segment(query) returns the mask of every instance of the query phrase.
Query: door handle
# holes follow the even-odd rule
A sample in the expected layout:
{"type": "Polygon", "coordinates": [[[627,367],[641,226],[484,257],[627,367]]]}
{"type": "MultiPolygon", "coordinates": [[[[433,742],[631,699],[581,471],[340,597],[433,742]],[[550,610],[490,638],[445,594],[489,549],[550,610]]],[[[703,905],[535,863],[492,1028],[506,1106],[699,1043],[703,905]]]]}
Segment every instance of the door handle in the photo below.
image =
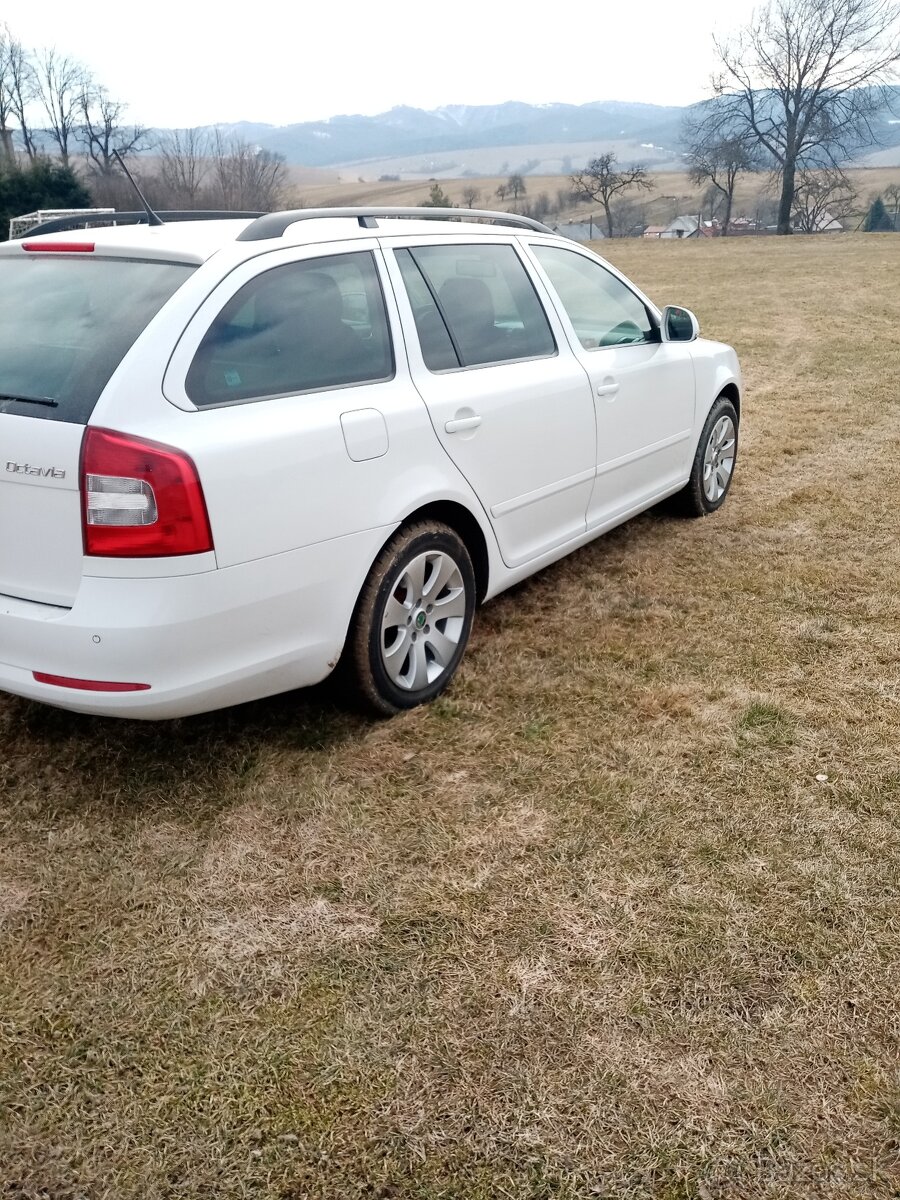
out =
{"type": "Polygon", "coordinates": [[[475,429],[480,426],[482,419],[478,414],[470,416],[453,419],[446,422],[444,428],[447,433],[452,433],[475,429]]]}
{"type": "Polygon", "coordinates": [[[611,397],[616,395],[619,390],[619,384],[612,379],[608,378],[601,384],[597,385],[596,391],[597,397],[611,397]]]}

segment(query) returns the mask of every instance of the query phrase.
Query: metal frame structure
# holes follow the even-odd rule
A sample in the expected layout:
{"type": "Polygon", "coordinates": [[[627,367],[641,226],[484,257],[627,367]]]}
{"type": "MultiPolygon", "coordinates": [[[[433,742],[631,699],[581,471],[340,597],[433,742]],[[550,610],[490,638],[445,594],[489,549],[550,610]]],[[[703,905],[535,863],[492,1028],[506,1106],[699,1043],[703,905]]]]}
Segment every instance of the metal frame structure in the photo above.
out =
{"type": "MultiPolygon", "coordinates": [[[[108,210],[105,215],[82,212],[81,214],[47,221],[36,227],[29,230],[26,236],[34,236],[51,233],[98,227],[148,223],[148,214],[144,211],[122,211],[108,210]]],[[[165,224],[170,221],[188,221],[259,218],[264,215],[258,211],[239,211],[186,210],[182,211],[164,211],[157,214],[165,224]]]]}
{"type": "Polygon", "coordinates": [[[39,210],[11,218],[9,224],[9,240],[15,240],[29,233],[34,229],[51,221],[94,215],[103,215],[108,216],[114,212],[114,208],[104,207],[97,207],[86,209],[71,209],[67,208],[39,210]]]}

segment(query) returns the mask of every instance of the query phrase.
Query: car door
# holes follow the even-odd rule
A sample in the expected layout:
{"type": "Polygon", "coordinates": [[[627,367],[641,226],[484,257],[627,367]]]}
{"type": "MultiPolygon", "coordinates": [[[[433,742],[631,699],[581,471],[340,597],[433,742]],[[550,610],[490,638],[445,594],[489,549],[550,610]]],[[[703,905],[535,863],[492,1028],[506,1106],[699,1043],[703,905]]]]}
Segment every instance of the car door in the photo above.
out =
{"type": "Polygon", "coordinates": [[[386,495],[405,466],[403,432],[421,401],[405,371],[396,371],[390,316],[379,271],[377,243],[361,240],[348,246],[290,247],[242,263],[209,295],[175,349],[163,385],[169,401],[195,414],[185,426],[181,444],[197,461],[214,527],[217,563],[224,567],[353,534],[371,524],[371,495],[386,495]]]}
{"type": "Polygon", "coordinates": [[[392,240],[388,258],[405,328],[412,377],[426,405],[439,442],[473,488],[490,518],[504,562],[511,568],[525,563],[585,533],[585,513],[594,478],[596,433],[592,398],[584,373],[567,345],[556,313],[548,316],[534,282],[510,238],[449,239],[445,237],[392,240]]]}
{"type": "Polygon", "coordinates": [[[533,242],[529,247],[557,298],[573,351],[589,376],[596,409],[597,471],[587,511],[587,528],[608,524],[668,493],[687,478],[695,417],[695,385],[693,360],[688,345],[661,341],[657,323],[643,300],[625,281],[595,259],[574,249],[533,242]]]}

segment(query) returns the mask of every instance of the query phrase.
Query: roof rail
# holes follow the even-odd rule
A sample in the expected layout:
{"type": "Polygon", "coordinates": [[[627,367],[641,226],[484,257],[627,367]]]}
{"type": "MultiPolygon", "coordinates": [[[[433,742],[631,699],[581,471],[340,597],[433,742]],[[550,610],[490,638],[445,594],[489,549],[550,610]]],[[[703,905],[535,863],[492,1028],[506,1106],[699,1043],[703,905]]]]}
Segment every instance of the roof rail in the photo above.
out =
{"type": "MultiPolygon", "coordinates": [[[[42,223],[20,236],[30,238],[37,235],[77,230],[97,226],[111,226],[149,223],[146,211],[141,210],[93,214],[86,213],[79,215],[53,219],[42,223]]],[[[264,215],[258,211],[241,211],[186,210],[182,211],[164,211],[157,214],[165,223],[171,221],[195,221],[225,219],[248,219],[259,218],[264,215]]]]}
{"type": "Polygon", "coordinates": [[[479,219],[501,224],[525,227],[539,232],[553,234],[553,229],[531,218],[513,213],[468,209],[424,207],[333,207],[316,209],[304,209],[271,213],[261,216],[243,231],[236,240],[243,241],[265,240],[282,236],[289,227],[297,222],[324,218],[345,217],[357,219],[362,228],[377,228],[376,218],[393,218],[444,219],[453,218],[457,220],[479,219]]]}

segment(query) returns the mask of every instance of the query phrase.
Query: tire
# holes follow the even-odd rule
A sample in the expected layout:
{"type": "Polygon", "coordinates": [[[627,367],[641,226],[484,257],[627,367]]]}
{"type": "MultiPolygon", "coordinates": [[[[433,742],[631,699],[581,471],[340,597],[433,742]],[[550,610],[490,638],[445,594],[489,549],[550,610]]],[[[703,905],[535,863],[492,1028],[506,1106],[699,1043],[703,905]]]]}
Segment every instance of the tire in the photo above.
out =
{"type": "Polygon", "coordinates": [[[468,550],[456,532],[442,523],[420,522],[399,530],[377,558],[360,595],[345,652],[346,678],[362,707],[383,716],[391,716],[434,699],[449,685],[463,656],[473,622],[476,598],[475,576],[468,550]]]}
{"type": "Polygon", "coordinates": [[[721,395],[714,403],[708,415],[701,434],[687,485],[673,498],[676,510],[682,515],[690,517],[703,517],[718,510],[725,501],[731,486],[737,459],[739,422],[733,401],[721,395]]]}

